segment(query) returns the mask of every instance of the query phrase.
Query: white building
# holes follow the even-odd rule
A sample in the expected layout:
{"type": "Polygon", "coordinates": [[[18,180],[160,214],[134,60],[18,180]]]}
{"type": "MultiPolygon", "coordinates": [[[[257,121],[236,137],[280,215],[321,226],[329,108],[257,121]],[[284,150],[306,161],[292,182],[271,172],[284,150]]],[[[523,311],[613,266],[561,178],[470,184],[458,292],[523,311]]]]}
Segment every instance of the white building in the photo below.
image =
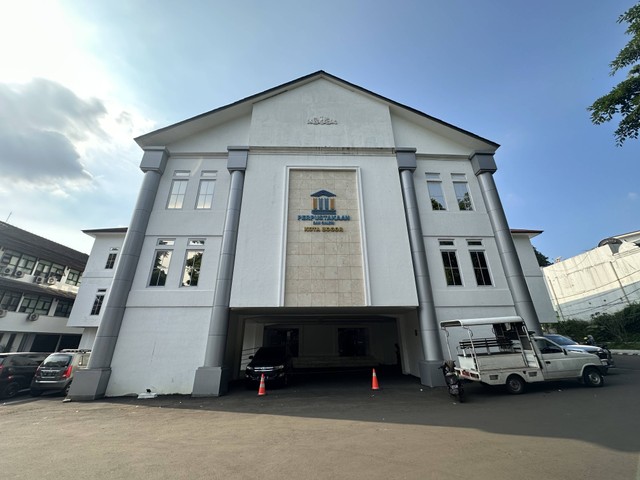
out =
{"type": "Polygon", "coordinates": [[[102,316],[104,303],[113,281],[113,274],[119,260],[119,256],[127,228],[106,228],[100,229],[86,230],[82,231],[95,239],[82,278],[82,285],[76,297],[75,302],[67,323],[68,327],[83,328],[83,333],[79,348],[91,349],[93,345],[102,316]]]}
{"type": "MultiPolygon", "coordinates": [[[[89,369],[75,379],[69,396],[82,399],[131,394],[149,389],[162,394],[223,395],[229,380],[240,377],[245,356],[261,345],[288,343],[301,366],[346,365],[355,361],[401,365],[404,373],[418,376],[426,386],[440,384],[443,341],[438,324],[440,320],[520,314],[534,331],[541,328],[537,317],[553,312],[528,238],[540,232],[527,230],[510,232],[493,179],[495,143],[320,71],[286,84],[135,139],[145,152],[140,166],[145,178],[102,310],[89,369]]],[[[103,285],[85,283],[78,305],[86,311],[103,285]]],[[[99,268],[107,253],[105,243],[96,264],[99,268]]]]}
{"type": "Polygon", "coordinates": [[[26,231],[4,222],[0,222],[0,351],[19,351],[52,352],[65,348],[74,348],[78,346],[83,330],[68,326],[67,322],[78,290],[81,274],[87,261],[87,255],[26,231]]]}
{"type": "Polygon", "coordinates": [[[570,319],[589,320],[598,314],[613,313],[633,303],[640,301],[640,230],[626,234],[618,235],[602,240],[597,247],[581,254],[555,263],[543,269],[544,275],[556,314],[560,320],[570,319]]]}

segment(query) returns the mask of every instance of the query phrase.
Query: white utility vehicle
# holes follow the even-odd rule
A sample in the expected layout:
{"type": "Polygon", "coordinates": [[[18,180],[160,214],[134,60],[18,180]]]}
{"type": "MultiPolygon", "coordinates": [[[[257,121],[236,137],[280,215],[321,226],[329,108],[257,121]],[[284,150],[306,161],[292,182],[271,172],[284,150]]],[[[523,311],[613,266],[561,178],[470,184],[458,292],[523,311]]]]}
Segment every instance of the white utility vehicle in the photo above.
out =
{"type": "Polygon", "coordinates": [[[451,358],[450,334],[454,329],[466,331],[466,335],[457,337],[457,362],[456,372],[461,378],[493,385],[504,385],[511,394],[518,394],[524,391],[526,383],[530,383],[554,380],[576,379],[592,387],[601,387],[604,383],[603,373],[606,369],[598,355],[567,350],[545,337],[532,335],[521,316],[482,318],[444,321],[440,322],[441,328],[446,332],[450,358],[451,358]]]}

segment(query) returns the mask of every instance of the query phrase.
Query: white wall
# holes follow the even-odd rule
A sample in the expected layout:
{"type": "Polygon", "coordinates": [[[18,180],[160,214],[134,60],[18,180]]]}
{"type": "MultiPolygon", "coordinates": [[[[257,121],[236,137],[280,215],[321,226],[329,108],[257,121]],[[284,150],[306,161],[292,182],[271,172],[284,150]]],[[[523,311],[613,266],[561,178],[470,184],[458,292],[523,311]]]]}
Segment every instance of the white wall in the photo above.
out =
{"type": "Polygon", "coordinates": [[[605,245],[568,259],[556,263],[543,269],[544,276],[547,283],[553,304],[560,319],[571,319],[590,320],[592,315],[600,313],[613,313],[622,309],[630,303],[640,301],[640,247],[625,241],[615,254],[610,245],[605,245]]]}
{"type": "Polygon", "coordinates": [[[395,156],[368,155],[290,155],[250,154],[246,176],[237,247],[231,302],[231,307],[277,306],[281,304],[280,294],[283,283],[284,230],[282,225],[286,217],[285,207],[287,191],[286,172],[288,166],[321,168],[325,166],[359,168],[362,176],[362,191],[363,215],[362,234],[366,243],[368,267],[368,283],[371,294],[370,305],[395,306],[418,305],[396,161],[395,156]]]}
{"type": "Polygon", "coordinates": [[[381,101],[375,100],[356,91],[349,90],[328,80],[321,79],[254,104],[251,124],[250,145],[260,146],[331,147],[394,147],[394,141],[390,121],[389,108],[381,101]],[[324,124],[319,125],[309,124],[309,120],[323,117],[338,122],[330,125],[324,124]]]}
{"type": "Polygon", "coordinates": [[[85,270],[82,277],[82,282],[66,325],[73,327],[99,327],[104,308],[99,315],[90,315],[98,289],[107,289],[107,299],[115,270],[119,261],[125,233],[96,233],[91,235],[95,238],[85,270]],[[111,248],[118,248],[116,262],[113,269],[105,269],[108,256],[112,253],[111,248]]]}
{"type": "Polygon", "coordinates": [[[522,266],[525,277],[540,323],[553,323],[557,322],[556,317],[547,287],[544,280],[542,269],[539,265],[529,238],[527,235],[513,235],[516,250],[522,266]]]}

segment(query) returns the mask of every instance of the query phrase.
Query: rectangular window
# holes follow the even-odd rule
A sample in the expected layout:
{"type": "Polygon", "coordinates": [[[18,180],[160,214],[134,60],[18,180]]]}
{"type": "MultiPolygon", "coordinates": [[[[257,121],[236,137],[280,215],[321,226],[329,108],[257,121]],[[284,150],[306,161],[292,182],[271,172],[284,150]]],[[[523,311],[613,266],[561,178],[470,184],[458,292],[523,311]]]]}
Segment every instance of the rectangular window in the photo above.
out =
{"type": "Polygon", "coordinates": [[[211,209],[212,205],[215,187],[215,180],[211,179],[204,179],[200,181],[198,195],[195,209],[211,209]]]}
{"type": "Polygon", "coordinates": [[[57,304],[56,309],[53,316],[69,318],[73,303],[71,301],[59,299],[57,304]]]}
{"type": "Polygon", "coordinates": [[[19,292],[4,290],[0,290],[0,308],[9,311],[16,311],[20,302],[22,296],[19,292]]]}
{"type": "Polygon", "coordinates": [[[53,277],[57,280],[55,281],[61,281],[62,277],[63,278],[65,267],[61,265],[53,263],[49,272],[47,276],[49,278],[53,277]]]}
{"type": "Polygon", "coordinates": [[[446,281],[448,286],[462,286],[462,281],[458,264],[456,254],[454,251],[441,251],[442,256],[446,281]]]}
{"type": "Polygon", "coordinates": [[[468,185],[466,181],[466,176],[463,174],[451,174],[453,182],[454,189],[458,205],[460,211],[473,211],[473,206],[471,200],[470,194],[468,189],[468,185]]]}
{"type": "Polygon", "coordinates": [[[98,289],[97,292],[90,314],[91,315],[99,315],[100,313],[103,302],[106,295],[106,289],[98,289]]]}
{"type": "Polygon", "coordinates": [[[182,286],[189,287],[197,286],[198,284],[200,270],[203,253],[203,250],[188,250],[186,254],[185,266],[183,271],[182,286]]]}
{"type": "Polygon", "coordinates": [[[172,180],[171,190],[167,205],[167,209],[182,209],[187,188],[188,180],[172,180]]]}
{"type": "Polygon", "coordinates": [[[105,269],[113,269],[114,267],[117,256],[117,253],[109,253],[105,266],[105,269]]]}
{"type": "Polygon", "coordinates": [[[173,239],[162,239],[164,238],[158,239],[157,244],[157,245],[162,246],[172,246],[175,244],[175,240],[173,239]]]}
{"type": "Polygon", "coordinates": [[[20,275],[28,275],[32,273],[36,262],[36,257],[24,254],[16,251],[6,250],[0,260],[0,273],[7,275],[16,274],[16,272],[21,272],[20,275]]]}
{"type": "Polygon", "coordinates": [[[491,286],[492,283],[488,267],[485,256],[483,251],[471,251],[470,254],[476,280],[478,286],[491,286]]]}
{"type": "Polygon", "coordinates": [[[81,273],[77,271],[73,270],[69,270],[65,283],[71,285],[75,286],[79,285],[80,281],[81,273]]]}
{"type": "Polygon", "coordinates": [[[446,204],[442,187],[442,183],[440,180],[440,175],[436,173],[426,173],[427,181],[427,185],[431,203],[432,210],[446,210],[446,204]]]}
{"type": "Polygon", "coordinates": [[[172,250],[159,250],[155,252],[154,262],[149,285],[150,286],[164,286],[166,283],[172,250]]]}
{"type": "Polygon", "coordinates": [[[38,277],[36,276],[48,277],[49,272],[51,271],[52,263],[47,261],[42,260],[38,260],[34,273],[34,276],[38,277]]]}
{"type": "Polygon", "coordinates": [[[22,302],[18,311],[28,313],[35,313],[43,315],[48,315],[52,302],[52,297],[47,297],[28,294],[23,297],[22,302]]]}

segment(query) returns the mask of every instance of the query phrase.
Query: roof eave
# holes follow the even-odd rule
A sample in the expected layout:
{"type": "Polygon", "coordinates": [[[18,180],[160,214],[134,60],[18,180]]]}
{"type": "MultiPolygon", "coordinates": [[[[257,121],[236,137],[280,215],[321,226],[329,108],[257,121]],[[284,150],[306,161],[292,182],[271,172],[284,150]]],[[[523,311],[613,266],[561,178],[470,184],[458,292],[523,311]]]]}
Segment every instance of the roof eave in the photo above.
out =
{"type": "Polygon", "coordinates": [[[415,109],[395,101],[323,71],[323,69],[296,79],[221,107],[195,116],[137,137],[133,140],[142,148],[163,144],[172,143],[168,141],[163,141],[162,136],[172,131],[204,119],[209,116],[231,111],[235,109],[240,110],[262,100],[283,93],[295,85],[301,85],[307,83],[316,78],[324,78],[336,82],[394,106],[452,130],[486,144],[487,151],[494,152],[499,148],[499,144],[415,109]]]}

